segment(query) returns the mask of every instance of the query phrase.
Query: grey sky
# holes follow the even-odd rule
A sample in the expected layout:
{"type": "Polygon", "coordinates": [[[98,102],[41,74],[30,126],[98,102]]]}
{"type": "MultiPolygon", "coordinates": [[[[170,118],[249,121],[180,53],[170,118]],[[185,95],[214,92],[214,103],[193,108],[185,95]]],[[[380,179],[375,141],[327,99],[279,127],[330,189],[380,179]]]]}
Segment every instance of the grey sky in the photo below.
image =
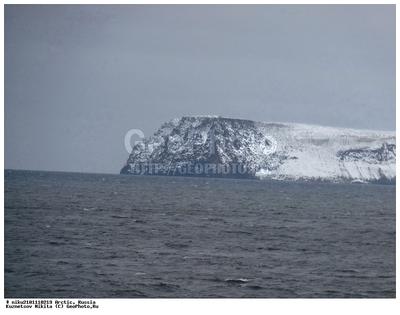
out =
{"type": "Polygon", "coordinates": [[[358,128],[395,130],[395,5],[329,6],[279,6],[275,5],[253,6],[158,6],[46,6],[6,5],[5,12],[5,168],[99,172],[118,172],[128,156],[123,144],[125,132],[132,128],[142,129],[149,136],[166,120],[186,115],[211,114],[264,121],[286,121],[358,128]]]}

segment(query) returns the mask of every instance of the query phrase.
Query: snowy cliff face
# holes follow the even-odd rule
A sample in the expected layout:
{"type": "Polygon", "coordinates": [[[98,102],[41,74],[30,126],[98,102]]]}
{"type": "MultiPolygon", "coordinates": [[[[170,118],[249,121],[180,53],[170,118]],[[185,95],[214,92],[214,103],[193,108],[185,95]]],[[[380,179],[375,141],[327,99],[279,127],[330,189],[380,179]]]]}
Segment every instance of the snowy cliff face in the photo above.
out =
{"type": "Polygon", "coordinates": [[[152,136],[135,146],[121,173],[128,174],[181,175],[238,177],[286,180],[318,180],[338,182],[395,182],[395,132],[390,132],[346,129],[287,123],[266,123],[218,117],[184,117],[167,122],[152,136]]]}

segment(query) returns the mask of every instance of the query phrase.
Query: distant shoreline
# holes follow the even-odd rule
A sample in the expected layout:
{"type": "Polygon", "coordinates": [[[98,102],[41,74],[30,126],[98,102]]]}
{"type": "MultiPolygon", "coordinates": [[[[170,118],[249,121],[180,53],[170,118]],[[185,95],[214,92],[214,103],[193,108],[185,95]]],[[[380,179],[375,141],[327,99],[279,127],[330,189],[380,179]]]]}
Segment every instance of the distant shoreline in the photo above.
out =
{"type": "Polygon", "coordinates": [[[88,175],[96,175],[115,176],[119,176],[135,178],[145,177],[162,178],[192,178],[218,180],[241,180],[239,181],[247,180],[261,182],[269,182],[286,183],[290,184],[291,183],[297,184],[301,183],[318,184],[351,185],[358,185],[362,186],[366,185],[370,186],[371,185],[396,186],[396,180],[392,181],[360,183],[357,183],[349,181],[337,182],[321,179],[315,179],[309,180],[301,179],[293,180],[281,179],[283,180],[275,179],[262,179],[255,177],[254,178],[246,177],[241,178],[237,177],[199,176],[191,175],[193,176],[181,175],[142,174],[138,175],[132,174],[108,173],[93,173],[87,172],[65,171],[34,170],[12,169],[4,169],[5,176],[7,172],[15,172],[22,173],[20,172],[39,173],[52,173],[65,174],[88,175]]]}

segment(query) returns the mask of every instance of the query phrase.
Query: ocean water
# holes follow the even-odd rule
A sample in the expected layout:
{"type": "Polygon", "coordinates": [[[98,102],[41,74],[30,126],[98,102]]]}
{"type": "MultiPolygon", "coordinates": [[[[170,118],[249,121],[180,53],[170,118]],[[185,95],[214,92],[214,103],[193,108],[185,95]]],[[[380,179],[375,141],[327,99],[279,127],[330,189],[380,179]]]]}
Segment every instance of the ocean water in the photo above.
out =
{"type": "Polygon", "coordinates": [[[5,294],[6,298],[27,297],[89,298],[198,297],[329,298],[348,297],[395,298],[395,186],[298,183],[246,180],[200,178],[135,176],[21,171],[5,171],[5,294]]]}

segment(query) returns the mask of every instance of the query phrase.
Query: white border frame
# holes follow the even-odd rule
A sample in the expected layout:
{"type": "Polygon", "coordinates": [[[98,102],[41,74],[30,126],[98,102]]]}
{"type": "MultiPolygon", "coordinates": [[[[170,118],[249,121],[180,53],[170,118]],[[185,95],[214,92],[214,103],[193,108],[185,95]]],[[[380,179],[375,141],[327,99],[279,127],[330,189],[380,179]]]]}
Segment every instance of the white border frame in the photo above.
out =
{"type": "MultiPolygon", "coordinates": [[[[95,299],[100,306],[98,310],[76,309],[71,310],[78,313],[97,312],[106,312],[146,314],[208,314],[244,314],[248,313],[255,314],[262,313],[287,314],[378,314],[382,312],[386,314],[400,314],[400,303],[398,298],[394,299],[95,299]]],[[[4,4],[307,4],[350,4],[346,1],[307,1],[303,2],[297,1],[248,1],[244,2],[235,0],[229,1],[167,1],[163,0],[155,1],[127,1],[121,0],[116,3],[111,3],[107,1],[13,1],[5,0],[4,4]]],[[[2,281],[0,288],[0,295],[2,302],[0,309],[4,309],[7,313],[20,314],[24,313],[37,314],[44,312],[63,312],[67,309],[29,309],[5,309],[6,300],[4,298],[4,181],[1,180],[1,198],[2,206],[0,227],[1,241],[0,253],[2,257],[0,265],[0,273],[2,281]]],[[[3,109],[1,113],[2,126],[1,131],[1,160],[3,167],[1,171],[4,180],[4,30],[1,33],[1,64],[3,75],[1,79],[1,94],[3,109]]],[[[396,270],[399,271],[399,234],[396,232],[396,270]]],[[[378,4],[377,1],[352,1],[351,4],[378,4]]],[[[396,22],[396,52],[398,51],[399,33],[399,26],[396,22]]],[[[4,5],[1,8],[1,27],[4,29],[4,5]]],[[[397,4],[393,1],[379,1],[379,4],[397,4]]],[[[396,100],[396,123],[399,119],[399,113],[396,100]]],[[[396,292],[399,293],[399,281],[396,275],[396,292]]],[[[396,185],[396,200],[398,200],[400,188],[396,185]]],[[[400,231],[399,219],[396,219],[396,231],[400,231]]],[[[396,80],[396,92],[399,91],[399,82],[396,80]]],[[[396,127],[396,137],[399,138],[400,131],[396,127]]],[[[396,173],[398,173],[400,166],[396,163],[396,173]]],[[[396,75],[400,67],[396,62],[396,75]]],[[[396,5],[396,17],[400,15],[396,5]]],[[[396,215],[398,206],[396,201],[396,215]]]]}

